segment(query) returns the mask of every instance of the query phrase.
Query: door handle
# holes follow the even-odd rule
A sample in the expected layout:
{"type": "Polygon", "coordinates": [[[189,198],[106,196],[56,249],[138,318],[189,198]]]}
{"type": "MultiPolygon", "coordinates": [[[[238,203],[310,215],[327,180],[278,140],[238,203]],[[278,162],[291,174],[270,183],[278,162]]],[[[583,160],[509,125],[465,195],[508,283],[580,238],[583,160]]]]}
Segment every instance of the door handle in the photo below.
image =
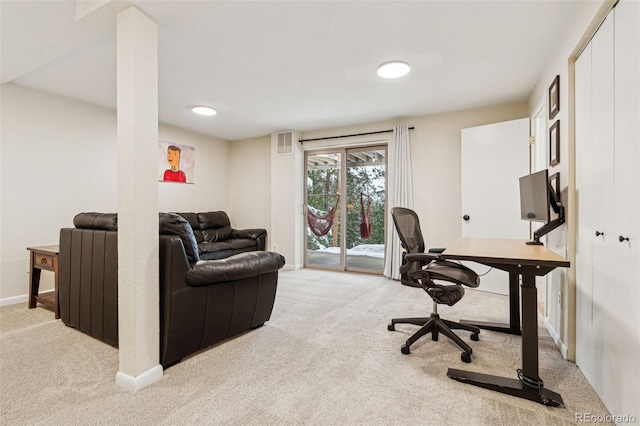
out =
{"type": "Polygon", "coordinates": [[[599,231],[596,231],[595,234],[595,236],[602,236],[600,235],[604,236],[604,233],[599,231]]]}
{"type": "Polygon", "coordinates": [[[470,216],[468,215],[464,215],[463,218],[463,220],[468,221],[470,220],[470,216]]]}
{"type": "Polygon", "coordinates": [[[618,238],[619,242],[629,241],[629,237],[623,237],[621,234],[618,238]]]}

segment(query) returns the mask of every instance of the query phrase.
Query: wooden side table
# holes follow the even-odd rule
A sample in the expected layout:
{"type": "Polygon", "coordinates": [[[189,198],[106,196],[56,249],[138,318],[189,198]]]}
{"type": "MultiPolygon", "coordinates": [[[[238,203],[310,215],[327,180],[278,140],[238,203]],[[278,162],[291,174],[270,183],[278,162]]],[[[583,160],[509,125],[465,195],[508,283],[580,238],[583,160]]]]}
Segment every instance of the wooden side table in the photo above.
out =
{"type": "Polygon", "coordinates": [[[49,309],[53,310],[56,319],[60,319],[60,312],[58,298],[58,269],[59,245],[53,245],[49,246],[27,247],[30,252],[30,272],[29,295],[29,308],[35,308],[38,303],[49,309]],[[53,271],[55,278],[55,286],[53,292],[49,292],[39,295],[39,288],[41,272],[43,270],[53,271]]]}

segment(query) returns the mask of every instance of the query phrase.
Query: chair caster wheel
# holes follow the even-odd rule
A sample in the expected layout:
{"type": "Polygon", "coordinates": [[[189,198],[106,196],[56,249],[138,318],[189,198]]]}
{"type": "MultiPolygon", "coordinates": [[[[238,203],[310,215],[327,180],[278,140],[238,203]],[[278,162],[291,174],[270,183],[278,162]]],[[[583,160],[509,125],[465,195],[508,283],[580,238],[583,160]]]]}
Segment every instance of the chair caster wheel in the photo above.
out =
{"type": "Polygon", "coordinates": [[[436,332],[432,332],[432,341],[438,341],[439,335],[440,334],[436,332]]]}
{"type": "Polygon", "coordinates": [[[470,363],[471,361],[471,355],[465,352],[462,352],[461,357],[462,362],[466,363],[470,363]]]}
{"type": "Polygon", "coordinates": [[[393,323],[389,323],[388,326],[388,330],[391,331],[395,331],[395,327],[393,323]]]}
{"type": "Polygon", "coordinates": [[[410,354],[410,347],[405,344],[404,343],[401,347],[401,352],[406,355],[410,354]]]}
{"type": "Polygon", "coordinates": [[[472,341],[479,341],[479,334],[477,333],[472,333],[470,337],[472,341]]]}

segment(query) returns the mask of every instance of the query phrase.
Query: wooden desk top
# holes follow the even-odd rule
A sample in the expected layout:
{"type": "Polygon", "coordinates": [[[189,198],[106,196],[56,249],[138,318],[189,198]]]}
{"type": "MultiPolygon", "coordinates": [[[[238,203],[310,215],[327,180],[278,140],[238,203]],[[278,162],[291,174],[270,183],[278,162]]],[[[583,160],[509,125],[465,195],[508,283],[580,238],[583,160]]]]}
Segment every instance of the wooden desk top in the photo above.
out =
{"type": "Polygon", "coordinates": [[[505,239],[467,238],[462,238],[457,240],[444,251],[441,256],[445,259],[451,259],[475,261],[481,263],[487,262],[499,264],[517,264],[537,266],[558,267],[569,267],[570,263],[567,259],[559,255],[553,251],[541,245],[526,245],[527,240],[505,239]]]}

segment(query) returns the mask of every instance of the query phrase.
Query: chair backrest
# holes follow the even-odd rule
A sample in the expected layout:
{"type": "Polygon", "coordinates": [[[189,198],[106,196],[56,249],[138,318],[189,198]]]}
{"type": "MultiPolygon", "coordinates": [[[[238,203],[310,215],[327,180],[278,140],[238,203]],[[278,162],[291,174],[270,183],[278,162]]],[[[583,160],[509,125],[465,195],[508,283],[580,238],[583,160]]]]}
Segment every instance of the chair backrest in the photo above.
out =
{"type": "Polygon", "coordinates": [[[395,227],[401,240],[402,246],[407,253],[423,253],[425,249],[424,241],[420,226],[419,220],[417,214],[412,210],[400,207],[393,207],[391,212],[395,227]]]}

